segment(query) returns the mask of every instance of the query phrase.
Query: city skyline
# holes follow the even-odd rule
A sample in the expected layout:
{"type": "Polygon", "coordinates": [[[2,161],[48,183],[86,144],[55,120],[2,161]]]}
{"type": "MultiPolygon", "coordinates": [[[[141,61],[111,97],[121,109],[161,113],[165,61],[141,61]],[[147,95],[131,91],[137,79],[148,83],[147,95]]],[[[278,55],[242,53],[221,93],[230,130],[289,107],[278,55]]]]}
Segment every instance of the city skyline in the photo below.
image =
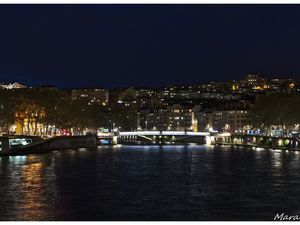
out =
{"type": "Polygon", "coordinates": [[[14,81],[36,85],[45,85],[52,84],[61,88],[99,86],[110,88],[134,86],[143,87],[158,87],[171,84],[178,85],[189,83],[204,83],[212,80],[220,82],[234,79],[238,80],[248,73],[256,73],[263,74],[269,77],[297,77],[300,71],[297,61],[298,57],[298,42],[300,35],[297,26],[300,16],[300,7],[295,5],[137,5],[1,5],[1,25],[3,34],[0,38],[2,49],[0,56],[0,77],[2,82],[10,82],[14,81]]]}
{"type": "Polygon", "coordinates": [[[23,87],[29,88],[40,87],[51,87],[68,90],[75,89],[92,89],[96,88],[107,89],[113,89],[111,90],[118,89],[130,88],[145,89],[158,89],[165,88],[171,86],[177,87],[181,86],[183,87],[190,86],[207,84],[212,83],[218,83],[239,82],[243,80],[244,80],[246,75],[255,75],[259,76],[263,78],[267,81],[270,81],[278,79],[281,80],[292,80],[298,83],[300,79],[300,78],[296,77],[281,76],[271,77],[264,76],[263,74],[253,73],[245,73],[244,76],[239,79],[223,80],[222,81],[218,80],[210,80],[206,82],[200,82],[194,83],[188,82],[179,84],[174,83],[162,84],[159,86],[154,87],[148,86],[136,86],[132,85],[126,86],[116,86],[111,88],[106,86],[100,86],[91,84],[90,86],[83,86],[61,87],[51,83],[47,84],[44,84],[24,83],[17,81],[10,81],[6,82],[0,81],[0,85],[5,89],[12,89],[16,88],[15,85],[19,88],[18,86],[23,87]]]}
{"type": "Polygon", "coordinates": [[[89,4],[20,4],[0,6],[0,190],[0,221],[273,221],[299,221],[300,159],[300,69],[299,59],[300,45],[300,5],[265,4],[89,4]]]}

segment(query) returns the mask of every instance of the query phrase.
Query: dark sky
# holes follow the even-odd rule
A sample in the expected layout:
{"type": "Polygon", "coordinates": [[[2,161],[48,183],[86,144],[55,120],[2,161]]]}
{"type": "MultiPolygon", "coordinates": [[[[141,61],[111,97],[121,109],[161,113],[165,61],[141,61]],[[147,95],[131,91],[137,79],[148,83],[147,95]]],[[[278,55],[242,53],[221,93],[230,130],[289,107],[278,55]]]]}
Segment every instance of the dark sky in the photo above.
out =
{"type": "Polygon", "coordinates": [[[176,84],[199,83],[211,80],[218,81],[243,78],[246,73],[254,72],[263,74],[268,77],[300,77],[300,5],[0,5],[0,82],[9,82],[16,81],[31,85],[46,84],[52,84],[61,87],[93,87],[97,86],[111,88],[123,86],[143,86],[156,87],[169,84],[176,84]]]}

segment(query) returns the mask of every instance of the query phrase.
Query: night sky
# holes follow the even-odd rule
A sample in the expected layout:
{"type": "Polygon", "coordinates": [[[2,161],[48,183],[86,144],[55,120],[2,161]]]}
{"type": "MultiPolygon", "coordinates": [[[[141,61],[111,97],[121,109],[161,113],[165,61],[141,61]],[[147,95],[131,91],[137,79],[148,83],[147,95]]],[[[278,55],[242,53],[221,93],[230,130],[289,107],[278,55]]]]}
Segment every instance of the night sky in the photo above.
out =
{"type": "Polygon", "coordinates": [[[74,87],[101,87],[110,88],[130,86],[149,87],[157,87],[170,84],[178,84],[201,83],[212,80],[217,81],[224,81],[243,78],[247,73],[259,73],[269,77],[300,77],[300,5],[0,5],[0,82],[12,82],[16,81],[30,85],[54,85],[67,88],[74,87]]]}

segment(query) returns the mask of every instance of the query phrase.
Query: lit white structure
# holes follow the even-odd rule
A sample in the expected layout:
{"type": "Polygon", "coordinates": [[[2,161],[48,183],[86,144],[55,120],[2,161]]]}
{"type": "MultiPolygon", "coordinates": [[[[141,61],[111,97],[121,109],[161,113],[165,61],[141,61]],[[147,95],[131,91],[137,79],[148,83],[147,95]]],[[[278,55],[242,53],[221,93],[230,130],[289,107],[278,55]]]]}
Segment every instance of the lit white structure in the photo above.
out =
{"type": "Polygon", "coordinates": [[[0,88],[5,89],[17,89],[22,88],[26,88],[28,87],[19,83],[15,82],[15,83],[4,84],[0,84],[0,88]]]}
{"type": "Polygon", "coordinates": [[[180,136],[209,136],[212,135],[208,132],[192,132],[186,131],[188,132],[182,131],[133,131],[131,132],[119,132],[119,136],[140,136],[155,135],[180,136]]]}

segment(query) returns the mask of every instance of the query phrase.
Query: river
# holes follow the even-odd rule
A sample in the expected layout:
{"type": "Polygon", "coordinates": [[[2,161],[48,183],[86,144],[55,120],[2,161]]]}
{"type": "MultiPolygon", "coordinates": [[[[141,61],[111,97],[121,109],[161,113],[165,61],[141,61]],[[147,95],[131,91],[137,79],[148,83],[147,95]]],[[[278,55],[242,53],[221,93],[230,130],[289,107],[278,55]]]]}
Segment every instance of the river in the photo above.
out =
{"type": "Polygon", "coordinates": [[[277,213],[300,214],[300,156],[298,152],[259,150],[237,147],[213,147],[194,145],[187,146],[113,146],[99,147],[95,149],[85,149],[58,151],[45,154],[35,154],[24,156],[13,156],[0,158],[0,220],[70,220],[74,221],[135,220],[272,220],[277,213]]]}

